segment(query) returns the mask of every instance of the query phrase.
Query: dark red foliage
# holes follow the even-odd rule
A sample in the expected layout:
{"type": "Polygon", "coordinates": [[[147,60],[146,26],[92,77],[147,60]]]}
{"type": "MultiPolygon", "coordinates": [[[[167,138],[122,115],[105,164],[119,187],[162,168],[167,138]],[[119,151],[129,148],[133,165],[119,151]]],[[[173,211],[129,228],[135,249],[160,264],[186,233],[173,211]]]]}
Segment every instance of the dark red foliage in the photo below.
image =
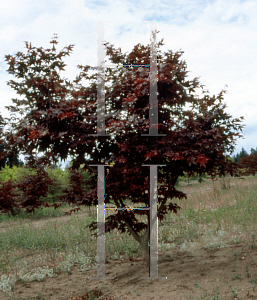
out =
{"type": "MultiPolygon", "coordinates": [[[[97,205],[97,168],[89,165],[91,164],[108,164],[112,158],[115,165],[106,168],[105,185],[105,205],[111,204],[115,207],[125,207],[128,199],[133,207],[140,205],[149,207],[149,188],[150,168],[142,165],[149,164],[161,164],[166,166],[158,167],[158,217],[162,218],[168,212],[177,212],[179,206],[166,202],[175,198],[183,199],[187,196],[175,188],[178,177],[193,174],[208,174],[214,177],[224,175],[226,171],[235,176],[240,175],[237,164],[230,161],[225,154],[234,150],[235,138],[243,136],[236,132],[243,129],[241,122],[243,118],[235,119],[224,111],[226,106],[223,102],[224,90],[217,96],[210,97],[196,77],[192,80],[187,79],[186,63],[180,59],[182,51],[174,53],[170,50],[162,54],[158,49],[158,129],[160,134],[166,134],[166,136],[141,136],[149,132],[149,68],[145,67],[126,68],[122,66],[132,64],[149,65],[150,46],[136,45],[129,54],[122,54],[120,50],[106,43],[106,52],[111,62],[121,64],[115,69],[106,68],[105,82],[112,86],[106,85],[105,98],[105,115],[106,133],[114,137],[92,136],[97,130],[96,110],[97,106],[97,74],[88,76],[89,66],[78,66],[81,70],[80,74],[72,83],[61,78],[57,71],[64,70],[63,56],[69,55],[72,50],[72,44],[57,55],[55,48],[45,50],[27,45],[28,53],[14,56],[7,55],[6,60],[9,65],[8,72],[23,80],[22,82],[9,81],[9,85],[24,96],[23,100],[13,100],[17,107],[10,106],[9,109],[15,112],[22,110],[17,106],[25,106],[26,114],[22,120],[13,124],[13,130],[6,133],[5,137],[9,144],[9,152],[16,147],[33,158],[32,152],[36,150],[45,154],[39,161],[39,164],[51,164],[51,158],[54,162],[60,157],[65,160],[69,154],[74,158],[71,180],[63,201],[79,205],[97,205]],[[88,182],[90,189],[86,194],[81,187],[79,174],[75,171],[81,164],[93,175],[88,182]],[[90,86],[84,87],[80,83],[83,78],[91,81],[90,86]],[[202,88],[202,95],[195,95],[196,88],[202,88]],[[84,159],[90,154],[91,161],[84,159]],[[122,115],[123,110],[127,115],[122,115]]],[[[147,212],[136,210],[118,210],[117,214],[106,217],[106,232],[116,228],[123,232],[127,229],[140,242],[139,233],[149,227],[149,223],[140,222],[136,217],[142,214],[149,216],[147,212]]],[[[35,195],[29,199],[39,196],[35,186],[35,195]]],[[[96,230],[96,223],[92,223],[91,228],[96,230]]],[[[57,44],[56,37],[50,43],[57,44]]],[[[35,208],[38,203],[34,201],[35,208]]],[[[159,45],[163,45],[162,40],[159,45]]]]}
{"type": "Polygon", "coordinates": [[[251,154],[244,157],[242,157],[239,162],[239,166],[242,170],[242,174],[245,175],[251,175],[255,176],[255,175],[257,171],[257,156],[253,154],[251,154]]]}
{"type": "Polygon", "coordinates": [[[37,175],[30,175],[26,176],[21,180],[17,183],[13,182],[11,179],[6,182],[2,183],[0,190],[0,210],[4,213],[11,213],[13,216],[18,214],[22,209],[26,209],[26,213],[30,213],[37,209],[44,204],[38,199],[42,196],[45,197],[49,191],[49,185],[54,185],[54,182],[50,179],[48,175],[43,168],[38,166],[33,169],[37,171],[37,175]]]}
{"type": "Polygon", "coordinates": [[[0,190],[0,210],[4,213],[12,214],[13,216],[17,214],[21,211],[20,206],[18,201],[20,198],[20,193],[14,191],[17,186],[11,179],[1,184],[0,190]]]}
{"type": "Polygon", "coordinates": [[[36,169],[37,173],[36,175],[28,175],[17,184],[17,186],[21,192],[22,191],[21,197],[23,200],[21,204],[22,207],[25,208],[27,213],[34,212],[35,208],[39,208],[42,204],[42,202],[38,200],[41,196],[46,197],[49,191],[49,185],[54,185],[54,183],[46,172],[42,167],[39,167],[36,169]]]}

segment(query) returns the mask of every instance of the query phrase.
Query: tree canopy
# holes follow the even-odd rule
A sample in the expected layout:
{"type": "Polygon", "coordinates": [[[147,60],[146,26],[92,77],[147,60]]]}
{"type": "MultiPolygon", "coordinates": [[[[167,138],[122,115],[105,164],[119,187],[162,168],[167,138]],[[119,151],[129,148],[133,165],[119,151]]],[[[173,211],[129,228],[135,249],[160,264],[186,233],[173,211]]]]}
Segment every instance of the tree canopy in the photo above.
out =
{"type": "MultiPolygon", "coordinates": [[[[107,56],[112,63],[117,64],[117,68],[107,68],[105,72],[105,125],[107,136],[91,135],[97,133],[97,74],[89,75],[90,66],[79,65],[80,73],[73,82],[61,78],[58,72],[66,67],[61,58],[71,54],[74,45],[70,45],[56,54],[57,35],[52,39],[53,49],[36,48],[26,42],[27,54],[19,52],[15,56],[5,55],[9,67],[8,71],[22,82],[11,80],[7,83],[24,99],[12,99],[16,106],[7,107],[14,113],[20,112],[25,115],[22,120],[15,121],[11,130],[5,134],[11,152],[15,147],[28,156],[32,164],[37,160],[38,165],[48,164],[59,159],[66,159],[68,155],[75,158],[72,165],[73,177],[62,200],[73,204],[90,206],[97,205],[97,169],[89,164],[108,164],[112,160],[114,165],[106,167],[105,186],[105,204],[125,208],[128,200],[134,207],[140,205],[149,206],[149,189],[150,172],[149,168],[141,165],[166,165],[158,168],[158,218],[162,219],[169,211],[176,212],[180,207],[170,201],[174,198],[185,199],[186,194],[174,188],[178,177],[190,174],[207,174],[213,176],[224,176],[228,171],[231,175],[239,176],[238,165],[227,158],[227,153],[233,153],[236,137],[243,137],[238,131],[243,129],[241,124],[243,117],[233,119],[231,115],[225,112],[224,89],[216,96],[210,96],[200,83],[198,78],[188,79],[187,65],[181,58],[183,51],[174,52],[170,50],[162,53],[159,48],[164,45],[162,39],[158,44],[157,62],[158,66],[158,132],[165,136],[146,136],[149,132],[149,68],[144,66],[150,65],[150,45],[137,44],[130,53],[123,54],[120,48],[116,49],[108,43],[105,46],[107,56]],[[93,176],[87,181],[91,189],[86,193],[78,186],[81,184],[80,175],[76,170],[84,163],[83,169],[88,169],[93,176]],[[87,88],[81,84],[82,79],[90,80],[90,84],[87,88]],[[43,157],[36,159],[35,152],[44,153],[43,157]],[[196,95],[196,88],[201,88],[202,95],[196,95]],[[129,65],[141,65],[138,67],[126,67],[129,65]]],[[[124,209],[106,218],[105,225],[106,232],[116,228],[122,232],[129,231],[140,244],[143,252],[147,254],[149,230],[149,212],[145,210],[128,210],[124,209]],[[147,223],[138,219],[143,215],[147,217],[147,223]]],[[[97,221],[90,225],[92,230],[96,229],[97,221]]]]}

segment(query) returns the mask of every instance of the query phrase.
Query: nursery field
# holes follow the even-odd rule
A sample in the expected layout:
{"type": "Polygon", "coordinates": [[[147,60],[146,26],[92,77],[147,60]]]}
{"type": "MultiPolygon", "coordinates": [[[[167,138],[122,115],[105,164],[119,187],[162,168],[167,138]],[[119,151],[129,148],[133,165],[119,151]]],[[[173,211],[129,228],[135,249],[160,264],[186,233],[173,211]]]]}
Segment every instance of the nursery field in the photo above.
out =
{"type": "MultiPolygon", "coordinates": [[[[97,239],[91,236],[89,229],[84,227],[97,219],[97,207],[84,208],[78,213],[67,216],[63,214],[70,209],[68,205],[56,210],[45,208],[28,217],[24,213],[14,217],[0,215],[0,300],[8,300],[43,299],[47,300],[126,299],[251,299],[257,299],[257,191],[257,176],[248,176],[243,179],[228,177],[214,181],[204,178],[203,182],[193,181],[179,182],[178,189],[186,193],[188,198],[184,200],[172,199],[183,208],[176,214],[168,214],[163,221],[158,223],[158,275],[168,279],[140,279],[149,276],[148,269],[143,264],[139,247],[136,241],[126,233],[122,235],[116,231],[106,234],[106,263],[105,268],[106,276],[115,279],[88,279],[97,276],[96,263],[97,239]]],[[[106,216],[114,212],[106,210],[106,216]]]]}

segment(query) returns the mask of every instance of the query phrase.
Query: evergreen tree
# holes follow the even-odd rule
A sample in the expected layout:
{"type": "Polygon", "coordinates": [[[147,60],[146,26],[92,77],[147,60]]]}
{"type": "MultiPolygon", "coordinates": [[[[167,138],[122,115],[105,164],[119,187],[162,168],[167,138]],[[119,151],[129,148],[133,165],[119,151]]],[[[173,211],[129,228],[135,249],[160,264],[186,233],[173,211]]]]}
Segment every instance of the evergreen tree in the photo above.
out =
{"type": "Polygon", "coordinates": [[[248,154],[246,150],[244,148],[243,146],[239,154],[240,159],[248,156],[248,154]]]}
{"type": "Polygon", "coordinates": [[[250,153],[251,154],[255,155],[256,157],[257,155],[257,146],[255,151],[254,148],[251,148],[250,153]]]}
{"type": "Polygon", "coordinates": [[[234,159],[237,164],[240,160],[240,156],[237,152],[237,154],[233,156],[234,159]]]}
{"type": "MultiPolygon", "coordinates": [[[[13,153],[7,156],[6,154],[5,158],[1,159],[0,162],[0,169],[4,168],[6,165],[11,167],[9,168],[12,168],[14,166],[18,166],[16,167],[23,166],[24,164],[24,162],[20,160],[19,159],[19,155],[17,154],[13,154],[13,153]]],[[[1,145],[0,143],[0,153],[4,152],[4,151],[6,144],[4,141],[1,145]]]]}
{"type": "MultiPolygon", "coordinates": [[[[4,158],[0,159],[0,170],[6,166],[6,165],[10,166],[11,169],[14,165],[18,167],[23,165],[24,163],[21,161],[19,159],[18,153],[12,153],[10,154],[5,156],[4,158]]],[[[5,147],[6,149],[6,144],[4,141],[4,139],[0,139],[0,153],[4,153],[5,147]]],[[[6,123],[5,123],[3,118],[0,114],[0,133],[2,136],[3,132],[3,128],[6,123]]]]}

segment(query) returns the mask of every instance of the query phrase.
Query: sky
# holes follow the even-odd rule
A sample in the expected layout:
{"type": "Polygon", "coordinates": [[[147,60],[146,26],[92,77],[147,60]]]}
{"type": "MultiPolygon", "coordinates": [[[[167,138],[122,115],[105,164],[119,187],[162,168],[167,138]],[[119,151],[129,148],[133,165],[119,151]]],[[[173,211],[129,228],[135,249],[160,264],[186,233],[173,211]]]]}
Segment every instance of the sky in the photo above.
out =
{"type": "MultiPolygon", "coordinates": [[[[66,71],[60,73],[71,81],[80,73],[77,64],[97,66],[97,27],[99,21],[104,22],[104,35],[105,41],[114,44],[115,48],[121,47],[123,53],[131,51],[134,46],[139,43],[146,45],[150,42],[150,22],[156,21],[158,31],[157,40],[164,38],[164,45],[160,50],[185,51],[181,59],[187,61],[188,79],[192,79],[200,76],[200,81],[212,95],[218,95],[223,88],[227,90],[223,101],[227,104],[226,112],[234,118],[244,117],[243,123],[245,126],[242,133],[244,138],[237,139],[237,143],[234,154],[241,151],[243,146],[249,154],[251,148],[257,149],[257,104],[255,95],[257,74],[257,0],[160,0],[156,1],[148,0],[104,0],[97,1],[73,0],[9,0],[1,2],[0,22],[0,112],[3,117],[10,117],[9,113],[5,106],[13,105],[11,98],[21,98],[12,88],[7,85],[7,81],[16,79],[11,75],[7,73],[8,66],[4,59],[6,54],[14,55],[19,51],[26,53],[25,41],[31,42],[33,46],[47,48],[53,47],[49,43],[53,36],[57,33],[59,43],[56,48],[58,52],[70,44],[75,44],[70,57],[66,57],[63,61],[67,64],[66,71]]],[[[62,163],[62,168],[68,163],[69,159],[62,163]]],[[[24,160],[24,156],[20,155],[20,159],[24,160]]]]}

